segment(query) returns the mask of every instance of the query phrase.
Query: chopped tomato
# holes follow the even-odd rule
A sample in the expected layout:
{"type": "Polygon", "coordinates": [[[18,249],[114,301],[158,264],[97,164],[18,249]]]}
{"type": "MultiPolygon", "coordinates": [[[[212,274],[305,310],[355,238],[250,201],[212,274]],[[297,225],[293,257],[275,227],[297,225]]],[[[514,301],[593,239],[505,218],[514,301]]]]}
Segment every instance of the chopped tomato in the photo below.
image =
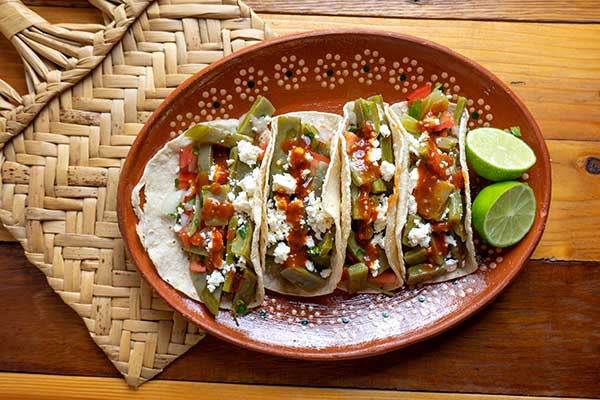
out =
{"type": "Polygon", "coordinates": [[[184,147],[180,150],[179,165],[180,169],[183,169],[187,167],[192,163],[196,164],[198,162],[193,162],[196,160],[196,156],[194,152],[193,144],[188,144],[190,145],[184,147]]]}
{"type": "Polygon", "coordinates": [[[431,92],[432,86],[429,82],[424,85],[416,89],[407,96],[407,101],[408,99],[409,104],[417,100],[422,99],[428,96],[431,92]]]}
{"type": "Polygon", "coordinates": [[[346,149],[347,153],[351,153],[352,147],[355,143],[357,143],[360,139],[357,135],[351,132],[347,131],[348,132],[345,132],[346,145],[346,149]]]}
{"type": "Polygon", "coordinates": [[[193,257],[190,261],[190,263],[189,268],[191,272],[198,272],[198,273],[202,272],[206,272],[206,268],[204,264],[197,258],[193,257]]]}
{"type": "Polygon", "coordinates": [[[376,284],[382,286],[382,285],[391,284],[395,283],[397,279],[393,271],[387,270],[375,277],[374,277],[369,274],[368,279],[368,281],[376,284]]]}
{"type": "Polygon", "coordinates": [[[452,128],[455,124],[455,122],[452,115],[447,111],[445,111],[441,116],[439,120],[439,124],[436,125],[433,130],[435,131],[439,131],[445,129],[452,128]]]}
{"type": "Polygon", "coordinates": [[[190,247],[190,238],[188,234],[187,229],[184,228],[179,231],[178,235],[184,247],[190,247]]]}
{"type": "Polygon", "coordinates": [[[309,150],[309,152],[313,158],[314,161],[327,163],[327,165],[330,161],[330,159],[318,153],[311,150],[309,150]]]}
{"type": "Polygon", "coordinates": [[[179,175],[178,177],[177,188],[180,189],[187,189],[193,184],[196,179],[196,174],[192,172],[190,172],[186,169],[180,169],[179,175]]]}

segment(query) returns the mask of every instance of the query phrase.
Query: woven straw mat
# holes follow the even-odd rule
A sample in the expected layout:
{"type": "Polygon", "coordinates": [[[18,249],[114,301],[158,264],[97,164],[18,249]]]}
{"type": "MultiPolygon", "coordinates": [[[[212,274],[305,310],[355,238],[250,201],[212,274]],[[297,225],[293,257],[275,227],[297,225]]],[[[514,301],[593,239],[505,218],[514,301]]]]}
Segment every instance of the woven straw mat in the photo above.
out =
{"type": "Polygon", "coordinates": [[[154,376],[204,337],[204,333],[168,306],[142,279],[126,254],[117,224],[116,201],[120,168],[136,135],[152,112],[171,91],[186,78],[233,51],[273,36],[272,31],[244,4],[235,0],[212,1],[200,0],[162,0],[155,2],[139,0],[92,0],[92,4],[101,10],[106,24],[50,24],[16,0],[0,0],[0,30],[13,44],[23,59],[29,93],[22,96],[0,80],[0,145],[1,149],[0,220],[22,245],[28,259],[46,275],[48,283],[83,320],[92,338],[132,386],[137,386],[154,376]]]}

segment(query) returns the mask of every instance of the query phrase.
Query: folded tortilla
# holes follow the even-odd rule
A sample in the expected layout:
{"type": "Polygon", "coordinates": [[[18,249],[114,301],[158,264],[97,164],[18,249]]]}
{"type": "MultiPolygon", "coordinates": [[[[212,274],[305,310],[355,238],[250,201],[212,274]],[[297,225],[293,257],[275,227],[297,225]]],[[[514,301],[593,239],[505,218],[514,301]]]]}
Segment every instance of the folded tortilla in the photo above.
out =
{"type": "MultiPolygon", "coordinates": [[[[342,275],[343,257],[342,231],[340,224],[340,173],[339,138],[337,134],[342,118],[338,115],[320,112],[306,111],[308,112],[295,112],[277,116],[272,121],[272,137],[265,156],[265,167],[263,195],[263,206],[260,253],[264,269],[264,283],[266,288],[283,294],[302,296],[317,296],[331,293],[335,288],[342,275]],[[274,214],[273,185],[273,162],[278,161],[273,159],[278,136],[280,133],[278,129],[278,120],[285,117],[296,117],[301,119],[302,123],[309,123],[319,131],[319,137],[330,137],[330,161],[323,181],[320,202],[324,215],[332,221],[330,229],[334,230],[333,246],[331,252],[329,271],[319,274],[326,281],[319,287],[310,289],[293,283],[281,275],[283,264],[274,263],[274,256],[268,255],[267,251],[269,247],[269,236],[276,227],[271,222],[274,214]]],[[[287,238],[275,245],[271,243],[271,248],[280,244],[287,245],[287,238]]]]}
{"type": "MultiPolygon", "coordinates": [[[[464,110],[458,125],[452,128],[452,135],[458,138],[459,156],[459,163],[464,181],[464,188],[461,192],[464,210],[464,219],[465,239],[464,244],[466,252],[464,261],[457,267],[430,280],[426,280],[420,283],[433,283],[446,281],[458,278],[475,272],[478,267],[475,255],[475,249],[473,241],[473,233],[471,223],[471,200],[469,176],[465,150],[465,140],[469,114],[464,110]]],[[[399,261],[402,265],[402,270],[406,271],[402,248],[402,238],[405,225],[407,221],[409,210],[409,174],[411,168],[408,143],[413,137],[404,127],[400,121],[403,115],[408,112],[408,105],[405,101],[391,105],[388,110],[389,118],[394,130],[398,132],[406,145],[404,146],[402,166],[403,183],[398,205],[399,209],[396,221],[396,241],[399,251],[399,261]]],[[[448,112],[453,113],[457,105],[450,102],[448,112]]]]}
{"type": "MultiPolygon", "coordinates": [[[[192,299],[201,301],[198,291],[193,281],[189,266],[190,262],[182,247],[177,234],[174,230],[175,220],[169,215],[183,198],[185,191],[175,188],[174,182],[178,175],[180,149],[194,142],[188,137],[182,134],[164,145],[147,163],[142,177],[132,191],[132,205],[139,221],[136,230],[142,244],[147,251],[160,277],[172,286],[192,299]],[[142,189],[145,200],[142,205],[142,189]]],[[[261,191],[264,169],[260,166],[255,192],[251,199],[253,212],[250,218],[256,223],[252,239],[251,258],[246,266],[256,272],[257,280],[255,299],[247,306],[255,307],[261,304],[264,298],[264,291],[262,271],[258,249],[261,218],[260,205],[261,191]]],[[[201,124],[235,132],[239,124],[237,119],[206,122],[201,124]]],[[[221,308],[232,309],[231,299],[223,298],[220,304],[221,308]]]]}
{"type": "MultiPolygon", "coordinates": [[[[391,269],[396,277],[396,281],[390,284],[385,284],[380,288],[386,291],[397,289],[403,285],[405,272],[401,260],[401,251],[396,240],[395,231],[398,212],[398,202],[401,189],[406,186],[407,176],[402,173],[405,169],[402,163],[404,159],[405,146],[399,131],[391,128],[392,146],[395,166],[393,192],[389,197],[388,203],[389,205],[386,217],[386,225],[384,239],[384,250],[391,269]]],[[[352,220],[351,215],[352,204],[351,197],[351,186],[352,182],[349,157],[346,150],[346,140],[344,134],[352,124],[356,124],[356,116],[354,110],[354,102],[347,102],[344,107],[344,119],[340,132],[340,150],[342,162],[341,171],[341,202],[342,206],[341,213],[341,221],[344,247],[343,252],[345,257],[347,244],[350,233],[352,220]]],[[[382,291],[371,287],[358,291],[362,293],[378,293],[382,291]]],[[[347,291],[347,285],[345,281],[340,281],[338,288],[347,291]]],[[[388,104],[384,103],[384,113],[389,123],[388,110],[388,104]]]]}

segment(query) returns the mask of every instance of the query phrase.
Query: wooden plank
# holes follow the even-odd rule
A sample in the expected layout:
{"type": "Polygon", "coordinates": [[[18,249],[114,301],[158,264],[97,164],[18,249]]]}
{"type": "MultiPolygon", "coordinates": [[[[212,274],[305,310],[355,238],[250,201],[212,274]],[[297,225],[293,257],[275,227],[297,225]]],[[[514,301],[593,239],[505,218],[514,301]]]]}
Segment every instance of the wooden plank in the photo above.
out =
{"type": "MultiPolygon", "coordinates": [[[[600,264],[530,262],[514,284],[491,305],[463,324],[432,340],[384,355],[366,359],[334,362],[309,362],[274,357],[237,348],[213,338],[206,338],[160,375],[158,379],[168,379],[231,383],[350,387],[419,391],[589,397],[600,397],[599,377],[600,365],[600,299],[597,288],[600,284],[600,264]]],[[[119,377],[118,373],[91,339],[78,316],[66,306],[48,286],[43,275],[26,261],[18,244],[0,244],[0,276],[4,276],[0,291],[4,323],[0,325],[0,371],[119,377]]]]}
{"type": "MultiPolygon", "coordinates": [[[[246,0],[245,2],[257,12],[268,13],[288,13],[297,14],[395,17],[412,18],[437,19],[505,20],[520,21],[555,21],[596,22],[600,21],[600,8],[597,1],[578,0],[567,2],[560,0],[505,0],[500,2],[492,0],[457,0],[452,2],[451,7],[445,0],[435,0],[423,1],[419,0],[387,1],[378,0],[375,4],[359,0],[346,0],[342,3],[338,0],[305,0],[301,1],[287,0],[246,0]]],[[[89,3],[85,0],[25,0],[24,3],[31,6],[53,6],[90,7],[89,3]]]]}
{"type": "MultiPolygon", "coordinates": [[[[401,400],[533,400],[534,398],[526,396],[512,396],[494,395],[408,392],[350,389],[332,389],[285,386],[271,386],[213,383],[187,382],[168,380],[148,382],[140,389],[134,391],[129,388],[122,379],[109,378],[74,377],[55,375],[43,375],[8,373],[0,373],[0,390],[4,395],[16,400],[41,399],[51,399],[59,392],[63,400],[82,400],[97,396],[105,400],[129,398],[141,400],[159,400],[175,395],[182,400],[195,400],[199,398],[198,394],[202,393],[202,400],[238,399],[243,392],[243,399],[248,400],[277,399],[296,399],[315,400],[321,399],[376,400],[382,399],[401,400]]],[[[554,400],[558,397],[535,397],[536,400],[554,400]]]]}
{"type": "Polygon", "coordinates": [[[427,1],[415,0],[366,2],[361,0],[346,0],[342,2],[335,0],[305,0],[301,1],[287,0],[245,0],[256,12],[275,13],[334,15],[394,17],[435,19],[482,20],[540,21],[559,21],[596,22],[600,21],[600,9],[597,2],[581,0],[566,2],[559,0],[530,0],[526,1],[514,0],[497,1],[493,0],[460,0],[449,2],[442,0],[431,0],[427,1]]]}

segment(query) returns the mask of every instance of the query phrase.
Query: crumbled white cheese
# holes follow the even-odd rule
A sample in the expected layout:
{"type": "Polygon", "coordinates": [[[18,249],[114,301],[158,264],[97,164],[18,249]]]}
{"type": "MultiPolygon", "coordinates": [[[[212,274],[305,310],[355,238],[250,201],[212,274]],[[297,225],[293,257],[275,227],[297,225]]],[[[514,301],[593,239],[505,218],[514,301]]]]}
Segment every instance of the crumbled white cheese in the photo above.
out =
{"type": "Polygon", "coordinates": [[[418,156],[419,156],[419,151],[423,143],[427,141],[429,137],[428,133],[424,132],[419,136],[418,140],[411,134],[406,135],[408,139],[409,149],[409,151],[418,156]]]}
{"type": "Polygon", "coordinates": [[[175,224],[173,227],[173,231],[176,233],[180,232],[182,228],[183,227],[179,224],[175,224]]]}
{"type": "Polygon", "coordinates": [[[283,242],[279,242],[275,248],[274,251],[274,259],[275,263],[279,264],[283,264],[287,259],[289,255],[290,251],[290,247],[284,243],[283,242]]]}
{"type": "Polygon", "coordinates": [[[374,246],[378,246],[383,249],[385,248],[384,237],[385,236],[381,233],[377,233],[379,234],[375,234],[371,240],[371,242],[374,246]]]}
{"type": "Polygon", "coordinates": [[[246,258],[242,256],[240,256],[238,260],[238,265],[241,267],[245,267],[247,262],[246,258]]]}
{"type": "Polygon", "coordinates": [[[307,260],[305,264],[306,269],[310,272],[315,272],[315,269],[314,264],[311,260],[307,260]]]}
{"type": "Polygon", "coordinates": [[[409,215],[413,215],[417,213],[417,204],[416,199],[411,193],[408,198],[408,213],[409,215]]]}
{"type": "Polygon", "coordinates": [[[379,148],[370,148],[367,154],[367,158],[369,161],[374,163],[379,161],[381,159],[382,155],[382,150],[379,148]]]}
{"type": "Polygon", "coordinates": [[[233,264],[231,264],[223,263],[221,267],[220,266],[220,270],[224,276],[230,271],[236,268],[235,267],[233,264]]]}
{"type": "Polygon", "coordinates": [[[301,175],[303,179],[305,179],[310,175],[311,171],[310,169],[304,169],[303,171],[302,169],[301,175]]]}
{"type": "Polygon", "coordinates": [[[225,281],[225,279],[221,272],[218,270],[216,270],[207,276],[207,288],[212,294],[216,289],[217,287],[225,281]]]}
{"type": "Polygon", "coordinates": [[[385,229],[387,220],[388,198],[386,195],[381,195],[377,198],[379,199],[379,203],[376,209],[377,213],[377,217],[374,223],[374,232],[377,233],[382,231],[385,229]]]}
{"type": "Polygon", "coordinates": [[[372,139],[370,142],[372,146],[376,148],[379,147],[380,143],[377,139],[372,139]]]}
{"type": "Polygon", "coordinates": [[[410,247],[420,246],[424,248],[428,248],[430,243],[431,237],[431,225],[428,223],[422,224],[419,220],[415,220],[415,225],[408,233],[408,239],[410,247]]]}
{"type": "Polygon", "coordinates": [[[447,272],[451,272],[455,271],[458,265],[458,260],[450,258],[449,258],[445,260],[445,268],[447,272]]]}
{"type": "Polygon", "coordinates": [[[286,163],[283,164],[282,169],[286,171],[289,170],[290,166],[290,164],[286,162],[286,163]]]}
{"type": "Polygon", "coordinates": [[[251,196],[255,193],[257,186],[258,168],[255,168],[252,173],[247,175],[237,183],[238,186],[250,196],[251,196]]]}
{"type": "Polygon", "coordinates": [[[313,236],[306,236],[306,241],[305,243],[306,247],[310,249],[315,247],[315,243],[313,238],[311,237],[313,236]]]}
{"type": "Polygon", "coordinates": [[[384,160],[381,164],[380,168],[382,177],[384,181],[388,181],[388,182],[394,177],[395,171],[395,165],[384,160]]]}
{"type": "Polygon", "coordinates": [[[214,180],[214,179],[217,167],[216,164],[212,164],[214,165],[211,165],[209,173],[209,179],[212,183],[214,180]]]}
{"type": "Polygon", "coordinates": [[[329,268],[327,268],[320,271],[320,273],[321,277],[325,279],[329,277],[331,274],[332,270],[329,268]]]}
{"type": "Polygon", "coordinates": [[[233,159],[230,159],[226,160],[226,163],[228,167],[232,165],[234,162],[234,160],[233,159]]]}
{"type": "Polygon", "coordinates": [[[318,239],[320,234],[328,231],[333,223],[333,218],[328,213],[324,211],[321,199],[316,199],[314,192],[310,192],[305,199],[306,206],[305,209],[307,216],[307,224],[313,229],[318,239]]]}
{"type": "Polygon", "coordinates": [[[237,217],[237,226],[239,227],[243,225],[247,222],[247,220],[244,214],[238,214],[237,217]]]}
{"type": "Polygon", "coordinates": [[[457,246],[457,243],[455,239],[452,235],[446,235],[445,238],[445,243],[449,246],[457,246]]]}
{"type": "Polygon", "coordinates": [[[250,198],[249,200],[247,193],[244,191],[240,191],[237,196],[232,202],[232,204],[235,210],[239,212],[244,212],[248,214],[249,215],[251,215],[252,211],[252,203],[250,198]]]}
{"type": "Polygon", "coordinates": [[[376,259],[374,262],[369,265],[369,268],[372,276],[374,277],[378,276],[379,269],[380,267],[380,263],[379,259],[376,259]]]}
{"type": "Polygon", "coordinates": [[[273,176],[273,190],[286,193],[291,195],[295,192],[296,188],[296,181],[288,172],[283,174],[277,174],[273,176]]]}
{"type": "Polygon", "coordinates": [[[380,132],[383,137],[387,137],[391,135],[391,132],[389,128],[386,124],[381,124],[380,128],[380,132]]]}
{"type": "Polygon", "coordinates": [[[418,169],[415,167],[410,171],[409,178],[408,192],[412,194],[417,184],[419,177],[418,169]]]}
{"type": "Polygon", "coordinates": [[[237,146],[238,148],[239,156],[239,160],[250,166],[254,166],[255,165],[260,154],[262,150],[257,146],[252,145],[250,142],[243,140],[239,141],[237,146]]]}
{"type": "Polygon", "coordinates": [[[235,199],[235,194],[231,191],[227,193],[227,199],[231,202],[233,202],[235,199]]]}
{"type": "Polygon", "coordinates": [[[305,155],[305,159],[310,162],[313,161],[314,158],[313,157],[309,152],[306,152],[305,155]]]}
{"type": "Polygon", "coordinates": [[[276,208],[272,199],[267,202],[266,216],[268,225],[267,240],[267,245],[270,246],[276,243],[276,242],[285,240],[291,228],[289,224],[286,221],[286,215],[284,211],[276,208]]]}
{"type": "Polygon", "coordinates": [[[270,117],[266,115],[258,118],[254,116],[250,117],[252,124],[252,131],[259,133],[263,132],[263,131],[267,130],[268,126],[268,125],[271,121],[271,117],[270,117]]]}

